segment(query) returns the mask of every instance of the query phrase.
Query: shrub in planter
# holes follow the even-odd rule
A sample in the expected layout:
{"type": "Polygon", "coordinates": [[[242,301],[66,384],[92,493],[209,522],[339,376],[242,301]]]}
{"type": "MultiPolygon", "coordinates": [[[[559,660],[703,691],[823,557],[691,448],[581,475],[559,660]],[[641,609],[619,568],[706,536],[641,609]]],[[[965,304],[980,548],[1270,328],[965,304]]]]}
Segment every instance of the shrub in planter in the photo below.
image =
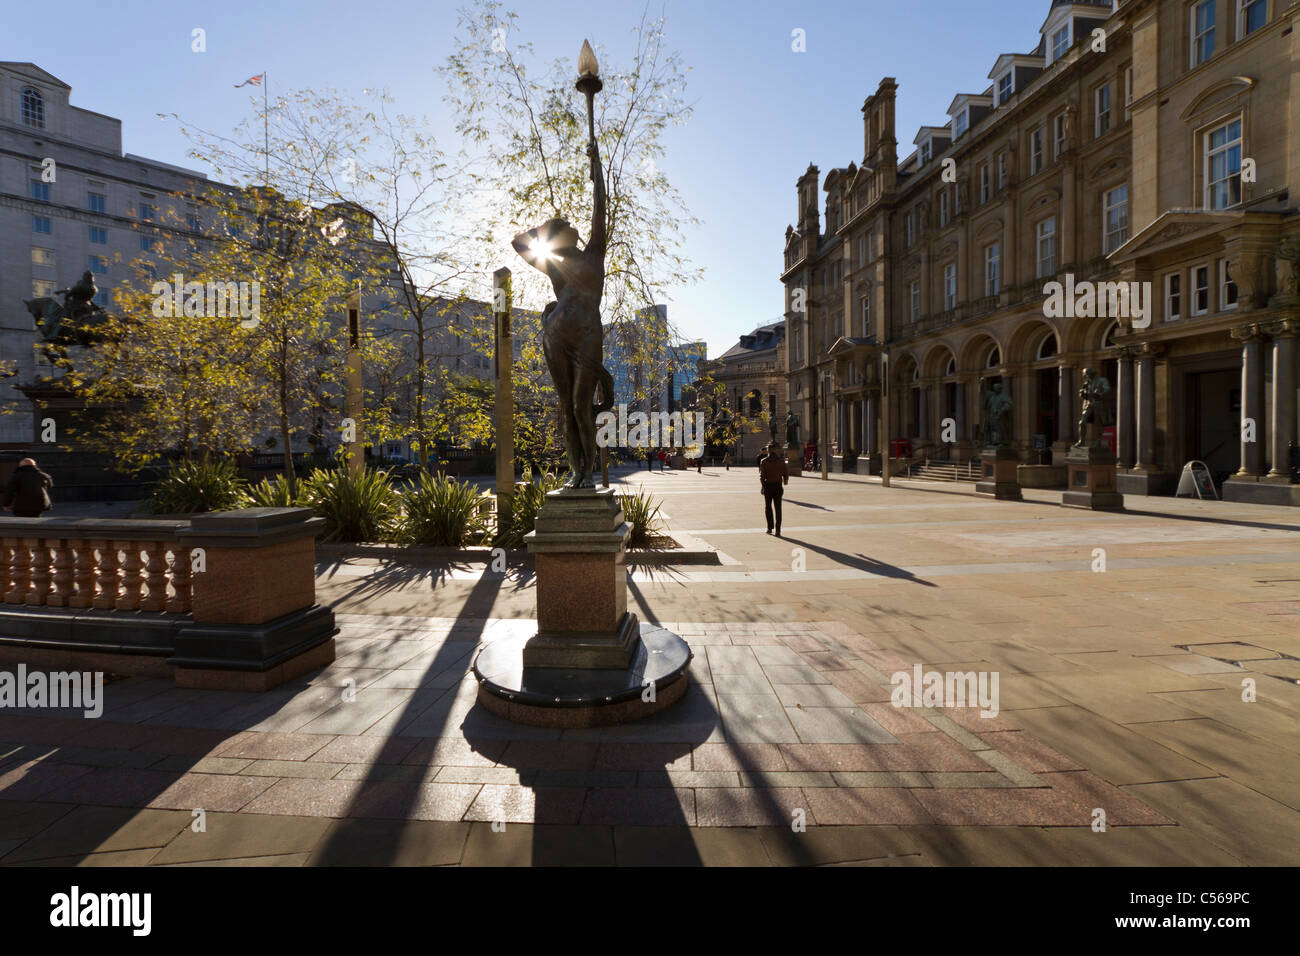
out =
{"type": "Polygon", "coordinates": [[[273,477],[264,479],[250,486],[247,491],[248,507],[293,507],[298,506],[299,502],[293,499],[289,492],[288,482],[282,474],[273,477]]]}
{"type": "Polygon", "coordinates": [[[547,493],[562,488],[563,478],[551,472],[546,472],[534,477],[529,469],[525,469],[522,475],[523,480],[515,485],[511,520],[503,527],[499,527],[493,543],[498,546],[509,548],[522,548],[524,536],[534,529],[535,520],[547,493]]]}
{"type": "Polygon", "coordinates": [[[478,542],[488,530],[487,498],[476,485],[440,475],[432,476],[426,475],[402,495],[403,515],[397,538],[406,543],[425,546],[463,547],[478,542]]]}
{"type": "Polygon", "coordinates": [[[312,508],[316,515],[325,519],[324,540],[345,542],[380,541],[391,539],[402,512],[402,498],[391,485],[384,471],[366,469],[354,476],[348,468],[320,469],[299,484],[300,493],[304,504],[312,508]]]}
{"type": "Polygon", "coordinates": [[[156,484],[146,506],[153,514],[185,514],[239,509],[247,505],[245,486],[233,461],[226,459],[217,459],[204,462],[187,460],[177,463],[156,484]]]}
{"type": "Polygon", "coordinates": [[[631,548],[642,547],[650,543],[651,539],[661,530],[662,522],[659,516],[661,505],[647,491],[640,491],[636,493],[619,495],[624,514],[624,520],[632,525],[632,533],[627,544],[631,548]]]}

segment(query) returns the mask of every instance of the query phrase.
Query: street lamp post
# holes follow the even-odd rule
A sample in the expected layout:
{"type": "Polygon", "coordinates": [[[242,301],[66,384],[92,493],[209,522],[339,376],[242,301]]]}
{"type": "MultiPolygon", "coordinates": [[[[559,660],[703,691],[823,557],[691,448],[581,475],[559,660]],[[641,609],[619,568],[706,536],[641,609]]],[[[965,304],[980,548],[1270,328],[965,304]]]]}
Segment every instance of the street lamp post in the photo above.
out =
{"type": "MultiPolygon", "coordinates": [[[[363,415],[362,364],[360,344],[360,318],[361,296],[359,287],[349,295],[346,306],[348,327],[347,352],[347,382],[346,413],[351,422],[351,440],[347,444],[349,470],[354,477],[364,471],[363,437],[361,433],[361,420],[363,415]]],[[[285,453],[289,454],[290,450],[286,448],[285,453]]]]}
{"type": "Polygon", "coordinates": [[[511,271],[503,266],[494,273],[495,365],[496,379],[495,404],[496,473],[497,519],[499,528],[508,527],[512,518],[514,485],[513,438],[513,403],[512,380],[513,349],[511,323],[511,271]]]}

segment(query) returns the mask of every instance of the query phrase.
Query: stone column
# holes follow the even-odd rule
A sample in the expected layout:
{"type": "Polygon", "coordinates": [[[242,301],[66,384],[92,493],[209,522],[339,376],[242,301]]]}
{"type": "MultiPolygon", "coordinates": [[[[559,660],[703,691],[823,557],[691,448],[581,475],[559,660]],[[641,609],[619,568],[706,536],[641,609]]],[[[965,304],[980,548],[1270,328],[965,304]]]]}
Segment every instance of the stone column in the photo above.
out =
{"type": "Polygon", "coordinates": [[[1238,477],[1260,477],[1263,472],[1262,422],[1263,418],[1265,393],[1264,370],[1264,338],[1260,326],[1253,324],[1233,332],[1233,336],[1243,341],[1241,404],[1242,423],[1253,419],[1255,434],[1251,435],[1254,441],[1241,441],[1241,464],[1238,477]]]}
{"type": "Polygon", "coordinates": [[[1152,471],[1155,464],[1155,364],[1154,357],[1149,351],[1145,351],[1137,358],[1137,406],[1136,449],[1137,453],[1136,468],[1143,471],[1152,471]]]}
{"type": "Polygon", "coordinates": [[[1295,441],[1297,408],[1296,399],[1296,340],[1300,330],[1300,323],[1295,320],[1283,320],[1277,329],[1273,341],[1272,414],[1270,420],[1271,431],[1272,467],[1267,478],[1289,483],[1289,443],[1295,441]]]}
{"type": "Polygon", "coordinates": [[[1120,349],[1118,361],[1118,386],[1116,422],[1117,436],[1118,466],[1123,469],[1133,468],[1135,443],[1134,426],[1134,400],[1135,396],[1133,359],[1130,350],[1120,349]]]}
{"type": "Polygon", "coordinates": [[[967,427],[966,394],[966,384],[963,380],[956,383],[956,405],[955,414],[957,437],[958,442],[968,440],[970,436],[967,427]]]}
{"type": "Polygon", "coordinates": [[[1074,406],[1075,395],[1074,368],[1068,365],[1061,365],[1058,369],[1058,433],[1055,440],[1067,446],[1074,442],[1075,415],[1074,406]]]}

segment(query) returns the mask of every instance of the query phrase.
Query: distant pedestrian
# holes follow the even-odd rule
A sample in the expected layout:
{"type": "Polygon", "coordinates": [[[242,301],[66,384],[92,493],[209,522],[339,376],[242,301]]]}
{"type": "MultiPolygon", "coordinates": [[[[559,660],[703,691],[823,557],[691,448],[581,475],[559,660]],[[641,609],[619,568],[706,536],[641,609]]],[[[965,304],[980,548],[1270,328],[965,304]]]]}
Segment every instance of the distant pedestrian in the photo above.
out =
{"type": "Polygon", "coordinates": [[[731,455],[729,449],[724,455],[723,465],[728,472],[730,467],[731,461],[731,455]]]}
{"type": "Polygon", "coordinates": [[[668,454],[666,450],[660,449],[658,453],[658,458],[660,465],[660,470],[665,471],[668,458],[668,454]]]}
{"type": "Polygon", "coordinates": [[[764,450],[765,454],[759,459],[760,486],[765,502],[764,508],[768,534],[773,534],[777,537],[781,537],[782,502],[784,486],[788,485],[789,475],[787,466],[783,456],[779,454],[773,446],[769,445],[764,450]]]}
{"type": "Polygon", "coordinates": [[[650,471],[652,470],[653,457],[653,450],[647,446],[646,452],[646,456],[647,470],[650,471]]]}
{"type": "Polygon", "coordinates": [[[52,478],[37,467],[37,463],[32,458],[24,458],[19,463],[0,497],[0,507],[7,510],[11,508],[15,517],[39,517],[45,511],[53,507],[49,492],[53,484],[52,478]]]}

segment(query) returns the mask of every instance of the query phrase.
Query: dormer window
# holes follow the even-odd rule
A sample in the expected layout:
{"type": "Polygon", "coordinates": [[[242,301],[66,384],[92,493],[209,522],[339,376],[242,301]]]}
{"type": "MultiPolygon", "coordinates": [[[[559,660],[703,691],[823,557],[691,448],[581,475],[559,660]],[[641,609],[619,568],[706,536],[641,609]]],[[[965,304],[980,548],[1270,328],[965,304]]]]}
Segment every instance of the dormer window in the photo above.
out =
{"type": "Polygon", "coordinates": [[[1067,23],[1052,35],[1050,45],[1051,54],[1049,62],[1053,62],[1064,56],[1071,47],[1071,24],[1067,23]]]}
{"type": "Polygon", "coordinates": [[[969,122],[969,109],[964,109],[954,116],[953,124],[954,140],[959,138],[968,130],[969,122]]]}
{"type": "Polygon", "coordinates": [[[22,120],[25,125],[41,129],[45,128],[45,115],[43,97],[38,90],[29,87],[22,90],[21,98],[21,110],[22,120]]]}
{"type": "Polygon", "coordinates": [[[1014,70],[1000,77],[997,84],[997,105],[1001,106],[1008,102],[1014,90],[1014,70]]]}
{"type": "Polygon", "coordinates": [[[932,143],[930,140],[926,140],[921,146],[920,155],[920,161],[922,165],[928,163],[932,158],[932,143]]]}

